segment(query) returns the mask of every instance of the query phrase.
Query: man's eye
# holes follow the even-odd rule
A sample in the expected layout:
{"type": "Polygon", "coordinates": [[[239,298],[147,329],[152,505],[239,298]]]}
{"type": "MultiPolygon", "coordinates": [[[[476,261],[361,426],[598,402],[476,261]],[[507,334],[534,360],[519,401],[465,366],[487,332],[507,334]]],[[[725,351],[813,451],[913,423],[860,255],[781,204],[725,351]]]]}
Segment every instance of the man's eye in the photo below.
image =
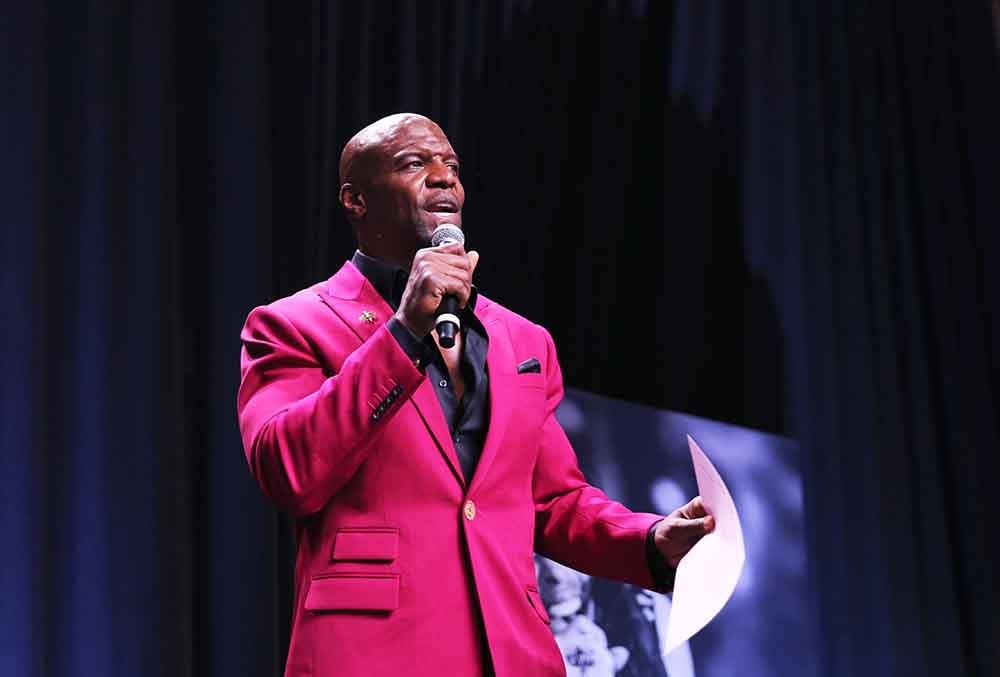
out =
{"type": "Polygon", "coordinates": [[[460,168],[458,164],[452,164],[454,163],[446,165],[456,174],[460,174],[459,173],[460,168]]]}
{"type": "Polygon", "coordinates": [[[418,160],[414,160],[409,162],[407,166],[411,168],[421,168],[425,165],[422,161],[418,160]]]}

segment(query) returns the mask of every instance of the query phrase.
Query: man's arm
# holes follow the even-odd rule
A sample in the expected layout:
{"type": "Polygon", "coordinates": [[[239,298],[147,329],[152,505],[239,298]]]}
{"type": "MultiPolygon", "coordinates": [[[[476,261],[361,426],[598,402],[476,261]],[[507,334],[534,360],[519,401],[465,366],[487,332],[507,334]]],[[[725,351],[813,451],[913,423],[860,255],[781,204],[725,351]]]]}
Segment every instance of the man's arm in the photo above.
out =
{"type": "Polygon", "coordinates": [[[552,338],[546,331],[546,409],[538,456],[533,479],[536,515],[536,549],[543,555],[589,574],[624,581],[662,592],[670,591],[677,563],[696,542],[714,526],[710,517],[706,518],[700,496],[667,516],[633,512],[586,482],[568,439],[555,417],[555,411],[564,394],[562,377],[552,338]]]}
{"type": "MultiPolygon", "coordinates": [[[[310,342],[274,305],[255,309],[249,316],[241,334],[243,343],[238,411],[245,451],[252,471],[262,489],[278,506],[296,516],[317,512],[353,476],[404,401],[410,398],[425,376],[422,370],[420,338],[432,330],[436,308],[446,294],[455,294],[463,308],[467,302],[478,253],[466,253],[460,243],[419,250],[414,257],[409,278],[396,316],[377,330],[345,359],[337,374],[327,377],[317,360],[310,342]]],[[[354,340],[345,329],[345,341],[354,340]]]]}
{"type": "Polygon", "coordinates": [[[256,308],[248,318],[242,331],[241,382],[238,398],[238,414],[245,452],[252,472],[263,492],[282,509],[298,517],[320,510],[355,473],[391,419],[424,378],[387,327],[381,327],[345,359],[337,375],[326,376],[309,343],[288,318],[273,306],[256,308]]]}
{"type": "Polygon", "coordinates": [[[533,475],[533,487],[536,515],[535,548],[543,555],[589,574],[628,582],[647,588],[656,588],[646,557],[646,539],[651,527],[664,517],[660,515],[634,512],[607,497],[603,492],[587,483],[580,469],[570,443],[555,416],[555,411],[564,394],[561,371],[551,337],[546,331],[546,355],[543,363],[546,377],[546,411],[540,439],[539,453],[533,475]]]}

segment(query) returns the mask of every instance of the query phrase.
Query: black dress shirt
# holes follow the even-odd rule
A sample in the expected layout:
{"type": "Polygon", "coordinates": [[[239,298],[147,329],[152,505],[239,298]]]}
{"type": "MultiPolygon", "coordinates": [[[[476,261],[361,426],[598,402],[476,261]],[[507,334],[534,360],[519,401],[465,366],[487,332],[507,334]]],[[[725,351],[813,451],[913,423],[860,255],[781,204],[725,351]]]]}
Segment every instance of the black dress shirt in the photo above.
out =
{"type": "MultiPolygon", "coordinates": [[[[474,287],[467,305],[460,313],[463,349],[459,367],[466,387],[461,399],[457,398],[447,367],[432,334],[420,339],[394,317],[387,322],[387,327],[410,358],[420,369],[424,370],[431,381],[449,428],[461,468],[467,482],[470,481],[481,454],[489,421],[489,389],[486,359],[488,344],[488,336],[482,324],[474,314],[477,293],[474,287]]],[[[373,258],[357,251],[351,261],[393,309],[397,311],[408,277],[408,271],[373,258]]]]}
{"type": "MultiPolygon", "coordinates": [[[[488,344],[488,336],[483,325],[473,313],[478,293],[474,287],[466,308],[461,311],[461,329],[464,347],[460,363],[465,390],[460,402],[456,397],[447,368],[432,334],[420,339],[394,317],[387,322],[387,327],[411,360],[423,370],[432,382],[451,434],[462,471],[467,481],[470,481],[481,454],[489,422],[489,395],[486,359],[488,344]]],[[[356,251],[351,261],[367,279],[394,311],[398,309],[409,276],[408,271],[356,251]]],[[[660,591],[672,588],[675,570],[667,564],[656,548],[653,537],[655,523],[646,534],[646,560],[655,584],[660,591]]]]}

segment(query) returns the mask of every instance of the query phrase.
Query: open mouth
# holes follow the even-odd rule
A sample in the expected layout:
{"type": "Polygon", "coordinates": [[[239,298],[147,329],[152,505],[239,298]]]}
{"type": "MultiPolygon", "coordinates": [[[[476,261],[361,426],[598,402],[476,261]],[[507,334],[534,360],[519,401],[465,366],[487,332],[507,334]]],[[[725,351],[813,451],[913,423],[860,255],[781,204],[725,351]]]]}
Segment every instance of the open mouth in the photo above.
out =
{"type": "Polygon", "coordinates": [[[457,204],[451,201],[443,200],[445,201],[437,201],[430,204],[426,207],[426,210],[433,213],[458,213],[458,208],[457,204]]]}

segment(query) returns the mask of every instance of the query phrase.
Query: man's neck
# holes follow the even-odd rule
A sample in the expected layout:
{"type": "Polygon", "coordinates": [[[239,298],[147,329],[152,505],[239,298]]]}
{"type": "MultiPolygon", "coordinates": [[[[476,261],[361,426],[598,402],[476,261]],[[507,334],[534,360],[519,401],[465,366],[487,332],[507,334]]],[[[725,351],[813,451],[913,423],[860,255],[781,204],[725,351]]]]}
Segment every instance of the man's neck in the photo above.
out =
{"type": "Polygon", "coordinates": [[[359,251],[369,257],[389,266],[409,271],[412,265],[413,256],[407,257],[397,257],[382,255],[368,251],[359,247],[359,251]]]}
{"type": "Polygon", "coordinates": [[[367,256],[389,265],[401,268],[408,271],[416,254],[416,248],[392,246],[384,239],[374,239],[367,237],[359,237],[358,242],[358,250],[367,256]]]}

